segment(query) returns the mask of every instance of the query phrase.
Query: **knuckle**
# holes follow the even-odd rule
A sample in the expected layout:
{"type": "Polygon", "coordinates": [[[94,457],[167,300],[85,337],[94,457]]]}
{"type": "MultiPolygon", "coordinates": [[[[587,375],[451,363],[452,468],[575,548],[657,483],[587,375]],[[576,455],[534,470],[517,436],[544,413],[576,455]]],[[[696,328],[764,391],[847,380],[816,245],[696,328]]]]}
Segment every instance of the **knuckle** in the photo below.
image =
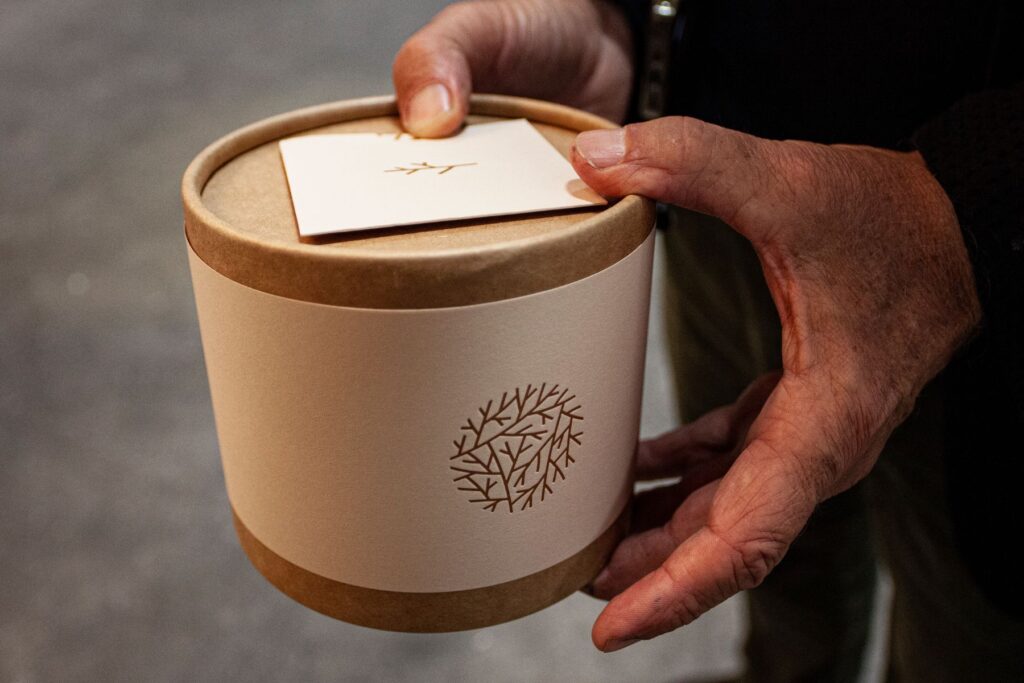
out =
{"type": "Polygon", "coordinates": [[[735,540],[729,538],[727,534],[709,527],[712,533],[717,537],[727,550],[731,576],[722,589],[727,593],[723,598],[738,592],[755,588],[761,584],[778,564],[786,553],[789,543],[784,534],[770,531],[762,532],[757,536],[735,540]]]}
{"type": "Polygon", "coordinates": [[[662,126],[667,130],[659,131],[659,137],[665,139],[675,152],[675,157],[681,161],[681,165],[694,171],[701,171],[705,169],[710,159],[710,153],[714,146],[717,128],[693,117],[681,116],[671,116],[662,119],[662,126]]]}
{"type": "Polygon", "coordinates": [[[433,52],[433,41],[421,32],[413,35],[403,43],[395,55],[392,66],[393,75],[398,79],[404,76],[411,76],[421,71],[424,60],[433,52]]]}
{"type": "Polygon", "coordinates": [[[673,131],[678,138],[679,143],[683,144],[689,141],[703,141],[707,135],[712,134],[713,135],[715,127],[710,125],[699,119],[687,116],[669,116],[664,119],[667,125],[672,127],[673,131]]]}
{"type": "Polygon", "coordinates": [[[625,164],[621,165],[617,179],[618,183],[628,187],[635,193],[679,204],[686,204],[694,176],[690,171],[694,162],[691,150],[694,146],[690,141],[689,128],[702,125],[698,120],[677,116],[668,116],[650,122],[627,124],[624,128],[626,147],[625,164]]]}
{"type": "MultiPolygon", "coordinates": [[[[674,630],[693,622],[707,609],[697,595],[690,591],[686,591],[675,595],[665,604],[661,604],[664,599],[660,597],[655,599],[654,608],[662,613],[662,622],[668,630],[674,630]]],[[[676,586],[680,584],[679,578],[674,576],[665,566],[661,566],[656,571],[663,574],[671,586],[676,586]]]]}
{"type": "Polygon", "coordinates": [[[683,594],[678,600],[673,602],[670,608],[669,621],[672,630],[690,624],[708,609],[697,596],[691,593],[683,594]]]}
{"type": "Polygon", "coordinates": [[[732,562],[734,574],[733,580],[738,591],[749,590],[760,585],[779,562],[785,551],[785,545],[773,539],[763,538],[741,544],[733,555],[732,562]]]}
{"type": "Polygon", "coordinates": [[[657,140],[646,153],[660,158],[660,167],[670,175],[674,200],[694,209],[713,214],[735,226],[744,208],[761,190],[770,177],[760,160],[762,139],[720,127],[695,118],[683,116],[672,116],[660,119],[647,135],[657,140]]]}

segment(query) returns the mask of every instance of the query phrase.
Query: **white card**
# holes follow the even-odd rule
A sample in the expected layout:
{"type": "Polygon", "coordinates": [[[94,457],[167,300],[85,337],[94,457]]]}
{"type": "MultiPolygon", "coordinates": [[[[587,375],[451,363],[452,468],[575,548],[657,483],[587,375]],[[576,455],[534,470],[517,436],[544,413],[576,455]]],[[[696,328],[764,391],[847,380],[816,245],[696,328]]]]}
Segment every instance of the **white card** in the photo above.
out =
{"type": "Polygon", "coordinates": [[[403,134],[352,134],[310,135],[286,139],[279,142],[300,234],[307,236],[374,228],[602,205],[607,201],[583,183],[568,162],[525,118],[467,126],[458,135],[441,139],[419,139],[403,134]]]}

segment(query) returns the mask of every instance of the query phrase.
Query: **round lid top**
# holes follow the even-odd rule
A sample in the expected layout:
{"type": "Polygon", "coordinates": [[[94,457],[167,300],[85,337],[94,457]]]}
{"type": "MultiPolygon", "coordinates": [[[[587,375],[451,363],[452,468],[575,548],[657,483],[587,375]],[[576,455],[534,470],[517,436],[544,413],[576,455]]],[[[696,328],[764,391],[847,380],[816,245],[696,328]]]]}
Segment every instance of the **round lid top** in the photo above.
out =
{"type": "MultiPolygon", "coordinates": [[[[245,127],[208,146],[188,167],[183,180],[186,236],[193,250],[210,267],[237,282],[275,295],[326,304],[370,308],[429,308],[467,305],[519,296],[563,285],[600,271],[626,256],[648,236],[654,220],[654,202],[633,195],[601,207],[353,232],[318,238],[299,237],[277,141],[297,134],[351,132],[402,132],[393,96],[337,102],[283,114],[245,127]]],[[[472,95],[467,124],[510,118],[526,118],[566,158],[577,131],[615,126],[605,119],[571,108],[540,101],[492,95],[472,95]]]]}

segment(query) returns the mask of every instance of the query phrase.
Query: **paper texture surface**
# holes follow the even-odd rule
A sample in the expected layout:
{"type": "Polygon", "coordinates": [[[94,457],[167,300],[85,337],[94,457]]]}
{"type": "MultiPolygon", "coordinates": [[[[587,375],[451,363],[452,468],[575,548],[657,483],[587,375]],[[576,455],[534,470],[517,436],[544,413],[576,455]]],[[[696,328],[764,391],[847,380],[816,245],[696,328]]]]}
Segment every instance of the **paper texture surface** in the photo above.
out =
{"type": "Polygon", "coordinates": [[[390,591],[439,592],[490,586],[537,572],[578,553],[612,524],[631,495],[631,466],[638,434],[654,237],[653,233],[626,258],[587,278],[550,290],[497,302],[441,309],[387,310],[336,307],[287,299],[245,287],[215,272],[190,251],[190,261],[228,493],[239,518],[269,549],[305,569],[347,584],[390,591]]]}
{"type": "Polygon", "coordinates": [[[469,126],[453,138],[417,139],[405,134],[356,134],[310,135],[284,139],[279,144],[299,231],[304,236],[450,220],[554,210],[605,204],[605,200],[583,183],[568,162],[524,118],[469,126]]]}

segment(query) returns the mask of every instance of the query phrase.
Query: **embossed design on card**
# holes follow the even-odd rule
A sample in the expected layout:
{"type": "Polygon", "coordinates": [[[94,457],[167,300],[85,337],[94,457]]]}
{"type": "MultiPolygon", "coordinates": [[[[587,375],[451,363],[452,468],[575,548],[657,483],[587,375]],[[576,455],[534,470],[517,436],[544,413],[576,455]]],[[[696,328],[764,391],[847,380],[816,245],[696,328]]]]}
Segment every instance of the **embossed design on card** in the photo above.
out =
{"type": "Polygon", "coordinates": [[[438,175],[443,175],[457,168],[461,167],[476,166],[476,162],[445,164],[432,164],[428,162],[413,162],[406,166],[398,166],[384,171],[388,173],[401,172],[405,175],[412,175],[421,171],[436,171],[438,175]]]}
{"type": "Polygon", "coordinates": [[[577,458],[582,441],[582,407],[570,390],[557,384],[529,385],[502,394],[500,398],[489,400],[459,428],[460,436],[452,442],[456,453],[450,457],[450,466],[457,489],[465,493],[468,501],[490,512],[501,510],[512,513],[530,509],[555,495],[577,458]]]}
{"type": "Polygon", "coordinates": [[[591,208],[607,204],[606,200],[584,184],[569,162],[537,128],[523,118],[467,125],[457,134],[444,138],[415,138],[403,132],[302,134],[278,142],[299,235],[312,236],[352,231],[473,219],[566,209],[591,208]]]}

